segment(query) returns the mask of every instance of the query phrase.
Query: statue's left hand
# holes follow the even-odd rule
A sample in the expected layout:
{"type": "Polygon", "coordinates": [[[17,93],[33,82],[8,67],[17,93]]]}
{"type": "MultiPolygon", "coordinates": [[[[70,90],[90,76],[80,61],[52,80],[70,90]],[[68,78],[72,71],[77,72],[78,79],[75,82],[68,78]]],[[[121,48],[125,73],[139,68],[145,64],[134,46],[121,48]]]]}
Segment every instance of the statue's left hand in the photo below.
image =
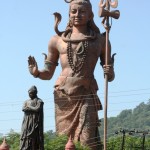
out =
{"type": "Polygon", "coordinates": [[[35,77],[37,77],[39,75],[38,66],[36,61],[34,57],[30,56],[28,58],[28,66],[30,74],[31,74],[35,77]]]}
{"type": "Polygon", "coordinates": [[[115,75],[114,74],[114,70],[112,65],[103,65],[104,74],[107,74],[108,76],[108,81],[112,81],[113,80],[115,75]]]}

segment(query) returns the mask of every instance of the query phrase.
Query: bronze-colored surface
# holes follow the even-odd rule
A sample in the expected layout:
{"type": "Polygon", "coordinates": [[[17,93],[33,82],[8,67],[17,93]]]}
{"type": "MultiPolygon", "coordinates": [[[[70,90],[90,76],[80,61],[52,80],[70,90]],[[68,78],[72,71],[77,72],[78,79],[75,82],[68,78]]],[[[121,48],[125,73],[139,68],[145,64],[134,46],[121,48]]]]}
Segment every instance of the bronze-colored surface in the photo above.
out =
{"type": "Polygon", "coordinates": [[[44,104],[42,100],[41,99],[37,97],[37,88],[34,86],[32,86],[28,91],[28,92],[30,99],[25,101],[23,106],[22,111],[24,112],[24,116],[22,124],[21,134],[20,141],[20,149],[18,150],[44,150],[44,146],[43,129],[43,104],[44,104]]]}
{"type": "Polygon", "coordinates": [[[56,23],[55,30],[57,35],[53,36],[50,41],[48,47],[48,53],[45,62],[45,68],[39,71],[37,63],[34,57],[29,56],[28,60],[29,68],[30,73],[35,77],[37,77],[43,80],[50,80],[53,75],[60,58],[60,63],[62,70],[59,77],[56,82],[54,91],[55,105],[55,109],[56,131],[59,134],[67,134],[70,138],[70,136],[76,141],[80,141],[84,145],[88,145],[92,150],[96,150],[100,144],[100,140],[98,132],[98,112],[102,107],[99,99],[97,95],[98,86],[96,81],[94,77],[94,70],[98,60],[100,59],[104,72],[108,74],[108,81],[112,81],[114,78],[113,62],[111,56],[110,42],[108,42],[108,64],[104,66],[106,54],[105,51],[106,42],[106,38],[105,34],[101,34],[98,27],[95,24],[93,18],[94,16],[92,10],[91,4],[89,1],[81,0],[71,1],[70,6],[69,17],[69,21],[65,31],[61,35],[57,29],[58,23],[56,23]]]}

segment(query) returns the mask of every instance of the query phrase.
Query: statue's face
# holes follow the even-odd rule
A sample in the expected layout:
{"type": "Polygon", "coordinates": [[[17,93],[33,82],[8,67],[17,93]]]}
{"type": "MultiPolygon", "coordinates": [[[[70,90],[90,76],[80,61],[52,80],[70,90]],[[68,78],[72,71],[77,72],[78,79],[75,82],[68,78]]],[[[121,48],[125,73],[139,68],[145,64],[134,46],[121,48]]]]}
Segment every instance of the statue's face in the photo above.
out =
{"type": "Polygon", "coordinates": [[[29,92],[29,97],[32,99],[36,98],[36,92],[34,91],[29,91],[28,94],[29,92]]]}
{"type": "Polygon", "coordinates": [[[90,19],[91,15],[90,16],[91,12],[90,14],[91,10],[90,12],[89,7],[86,7],[88,6],[84,4],[74,3],[70,6],[70,17],[71,21],[74,26],[80,26],[87,25],[87,23],[90,19]]]}

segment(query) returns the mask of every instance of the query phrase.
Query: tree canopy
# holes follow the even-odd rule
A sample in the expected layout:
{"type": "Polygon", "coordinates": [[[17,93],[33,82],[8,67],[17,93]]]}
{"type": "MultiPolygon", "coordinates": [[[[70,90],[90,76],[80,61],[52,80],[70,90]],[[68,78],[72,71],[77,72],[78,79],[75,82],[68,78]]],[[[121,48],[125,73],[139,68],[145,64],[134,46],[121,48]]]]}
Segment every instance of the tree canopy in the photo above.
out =
{"type": "MultiPolygon", "coordinates": [[[[108,118],[108,135],[109,137],[113,135],[117,131],[121,129],[121,128],[123,129],[134,130],[132,129],[141,130],[150,130],[150,100],[145,104],[144,102],[140,103],[137,107],[132,110],[133,109],[127,109],[122,111],[118,116],[114,117],[112,117],[108,118]]],[[[103,135],[103,119],[101,119],[101,127],[99,129],[101,135],[103,135]]]]}

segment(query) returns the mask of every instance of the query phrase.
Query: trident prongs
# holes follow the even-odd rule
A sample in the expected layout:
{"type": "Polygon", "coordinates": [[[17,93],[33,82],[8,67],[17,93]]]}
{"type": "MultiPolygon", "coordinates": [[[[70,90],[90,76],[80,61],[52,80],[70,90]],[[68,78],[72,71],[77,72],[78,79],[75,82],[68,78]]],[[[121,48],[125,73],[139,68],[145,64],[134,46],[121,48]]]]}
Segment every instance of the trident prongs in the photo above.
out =
{"type": "Polygon", "coordinates": [[[105,8],[106,6],[106,2],[103,1],[105,0],[101,0],[99,4],[100,9],[101,8],[105,8]]]}
{"type": "Polygon", "coordinates": [[[99,12],[99,16],[102,17],[111,17],[115,19],[118,19],[120,15],[120,12],[117,10],[110,11],[110,7],[115,8],[118,6],[118,0],[114,0],[114,1],[109,0],[104,2],[104,0],[101,0],[99,4],[100,9],[99,12]]]}
{"type": "MultiPolygon", "coordinates": [[[[109,5],[113,8],[116,8],[118,5],[118,0],[115,0],[111,1],[113,0],[108,0],[109,5]]],[[[106,0],[104,3],[104,0],[101,0],[99,4],[99,5],[101,8],[105,8],[106,6],[106,0]]]]}
{"type": "Polygon", "coordinates": [[[114,0],[113,2],[110,0],[109,1],[109,3],[112,8],[116,8],[118,5],[118,0],[114,0]]]}

